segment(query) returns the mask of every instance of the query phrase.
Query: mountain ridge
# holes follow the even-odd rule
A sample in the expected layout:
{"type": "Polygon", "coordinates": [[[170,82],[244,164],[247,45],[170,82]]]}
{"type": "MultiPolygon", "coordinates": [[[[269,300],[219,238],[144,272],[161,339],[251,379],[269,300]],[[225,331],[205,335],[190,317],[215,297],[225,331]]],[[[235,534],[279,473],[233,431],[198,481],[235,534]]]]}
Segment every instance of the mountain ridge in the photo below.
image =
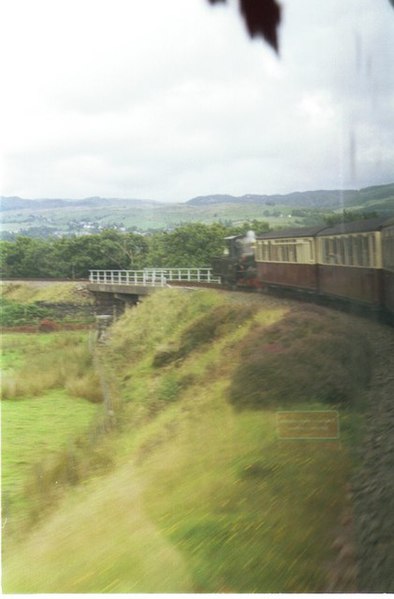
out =
{"type": "Polygon", "coordinates": [[[383,199],[392,196],[394,199],[394,183],[384,184],[385,185],[373,186],[359,189],[335,190],[325,190],[297,191],[286,194],[247,194],[240,196],[234,196],[230,194],[214,194],[206,196],[197,196],[187,201],[186,203],[193,206],[197,206],[227,203],[235,204],[252,203],[272,205],[271,203],[291,206],[314,207],[337,207],[339,202],[344,204],[345,207],[368,201],[370,194],[374,194],[374,199],[383,199]]]}
{"type": "Polygon", "coordinates": [[[16,210],[41,209],[41,210],[59,208],[73,208],[90,207],[88,208],[118,206],[127,204],[128,206],[137,205],[156,205],[161,203],[154,200],[137,199],[105,198],[94,196],[80,199],[56,198],[44,198],[32,199],[22,198],[18,196],[0,196],[0,211],[16,210]]]}
{"type": "Polygon", "coordinates": [[[108,198],[97,196],[93,196],[80,199],[58,198],[44,198],[30,199],[17,196],[0,196],[0,211],[20,210],[73,209],[83,208],[136,207],[154,207],[179,206],[196,207],[226,204],[235,204],[240,205],[247,204],[284,205],[297,207],[330,208],[338,208],[341,204],[345,208],[355,205],[362,204],[370,200],[377,200],[394,198],[394,183],[388,183],[359,189],[333,190],[324,189],[303,191],[296,191],[285,194],[245,194],[241,196],[237,196],[230,194],[212,194],[194,197],[184,202],[161,202],[156,200],[131,198],[108,198]]]}
{"type": "Polygon", "coordinates": [[[114,228],[121,231],[137,231],[141,233],[159,230],[170,230],[183,224],[199,222],[205,224],[220,223],[228,225],[235,225],[254,220],[263,220],[273,227],[310,226],[323,222],[325,215],[349,210],[372,215],[394,216],[394,183],[368,187],[360,190],[333,190],[297,191],[287,194],[245,194],[241,196],[226,194],[216,194],[195,197],[185,202],[169,203],[152,200],[137,199],[105,198],[94,196],[81,199],[25,199],[17,196],[0,198],[1,239],[12,239],[17,235],[40,237],[96,233],[106,228],[114,228]]]}

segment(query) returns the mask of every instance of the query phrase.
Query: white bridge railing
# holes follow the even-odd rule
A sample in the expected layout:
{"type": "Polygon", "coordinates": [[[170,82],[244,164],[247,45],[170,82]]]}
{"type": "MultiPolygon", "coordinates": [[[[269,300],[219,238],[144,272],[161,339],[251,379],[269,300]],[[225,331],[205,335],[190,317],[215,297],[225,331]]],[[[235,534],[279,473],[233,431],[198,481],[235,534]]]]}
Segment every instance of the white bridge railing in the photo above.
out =
{"type": "Polygon", "coordinates": [[[211,268],[151,268],[153,269],[135,270],[89,270],[89,283],[119,285],[165,286],[174,281],[216,283],[220,283],[220,277],[214,276],[211,268]]]}

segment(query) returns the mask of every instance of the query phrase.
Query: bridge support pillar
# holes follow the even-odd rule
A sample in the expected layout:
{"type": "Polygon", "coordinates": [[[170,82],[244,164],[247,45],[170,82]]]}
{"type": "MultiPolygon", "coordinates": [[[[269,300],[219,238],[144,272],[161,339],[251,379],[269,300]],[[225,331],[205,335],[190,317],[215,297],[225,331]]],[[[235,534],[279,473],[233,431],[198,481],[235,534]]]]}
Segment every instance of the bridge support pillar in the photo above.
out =
{"type": "Polygon", "coordinates": [[[103,292],[91,291],[94,297],[95,303],[95,311],[96,315],[111,315],[115,319],[124,313],[126,306],[132,306],[137,304],[139,300],[139,296],[130,294],[122,294],[103,292]]]}

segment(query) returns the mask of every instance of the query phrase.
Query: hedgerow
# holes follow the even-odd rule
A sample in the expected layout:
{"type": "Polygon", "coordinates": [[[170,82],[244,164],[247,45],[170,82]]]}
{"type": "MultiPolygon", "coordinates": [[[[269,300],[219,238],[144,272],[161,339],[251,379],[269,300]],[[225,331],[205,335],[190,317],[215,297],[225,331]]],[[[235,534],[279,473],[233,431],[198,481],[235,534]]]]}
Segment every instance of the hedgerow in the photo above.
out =
{"type": "Polygon", "coordinates": [[[52,314],[50,310],[41,306],[34,304],[22,304],[5,299],[3,296],[0,300],[0,326],[15,326],[33,323],[35,323],[42,319],[50,317],[52,314]]]}

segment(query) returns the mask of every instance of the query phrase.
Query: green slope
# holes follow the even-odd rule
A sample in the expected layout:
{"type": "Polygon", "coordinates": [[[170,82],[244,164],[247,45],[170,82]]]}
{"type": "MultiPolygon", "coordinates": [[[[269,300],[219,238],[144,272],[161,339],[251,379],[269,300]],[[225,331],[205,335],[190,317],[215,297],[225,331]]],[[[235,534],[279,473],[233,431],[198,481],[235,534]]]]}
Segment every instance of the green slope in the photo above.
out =
{"type": "MultiPolygon", "coordinates": [[[[126,313],[113,328],[108,346],[99,350],[101,370],[114,399],[116,424],[103,436],[100,451],[110,459],[110,469],[91,469],[81,453],[76,455],[75,465],[81,485],[66,486],[51,510],[44,512],[32,531],[19,531],[18,538],[8,539],[3,571],[3,591],[20,593],[225,592],[324,592],[335,551],[332,546],[348,503],[346,488],[352,466],[347,447],[353,444],[361,412],[362,388],[368,376],[365,366],[369,350],[360,321],[311,306],[291,308],[286,302],[253,296],[203,291],[188,292],[173,289],[159,292],[126,313]],[[342,434],[340,441],[293,441],[279,439],[276,421],[278,408],[296,410],[339,409],[342,434]],[[313,355],[315,372],[323,372],[323,393],[313,377],[300,375],[313,355]],[[265,368],[272,367],[269,391],[255,395],[265,368]],[[249,365],[249,383],[240,394],[246,361],[249,365]],[[338,394],[337,372],[347,394],[338,394]],[[351,343],[338,333],[351,328],[351,343]],[[324,347],[319,362],[319,343],[322,338],[324,347]]],[[[352,590],[351,574],[340,590],[352,590]]],[[[51,496],[51,482],[48,476],[47,495],[51,496]]]]}

